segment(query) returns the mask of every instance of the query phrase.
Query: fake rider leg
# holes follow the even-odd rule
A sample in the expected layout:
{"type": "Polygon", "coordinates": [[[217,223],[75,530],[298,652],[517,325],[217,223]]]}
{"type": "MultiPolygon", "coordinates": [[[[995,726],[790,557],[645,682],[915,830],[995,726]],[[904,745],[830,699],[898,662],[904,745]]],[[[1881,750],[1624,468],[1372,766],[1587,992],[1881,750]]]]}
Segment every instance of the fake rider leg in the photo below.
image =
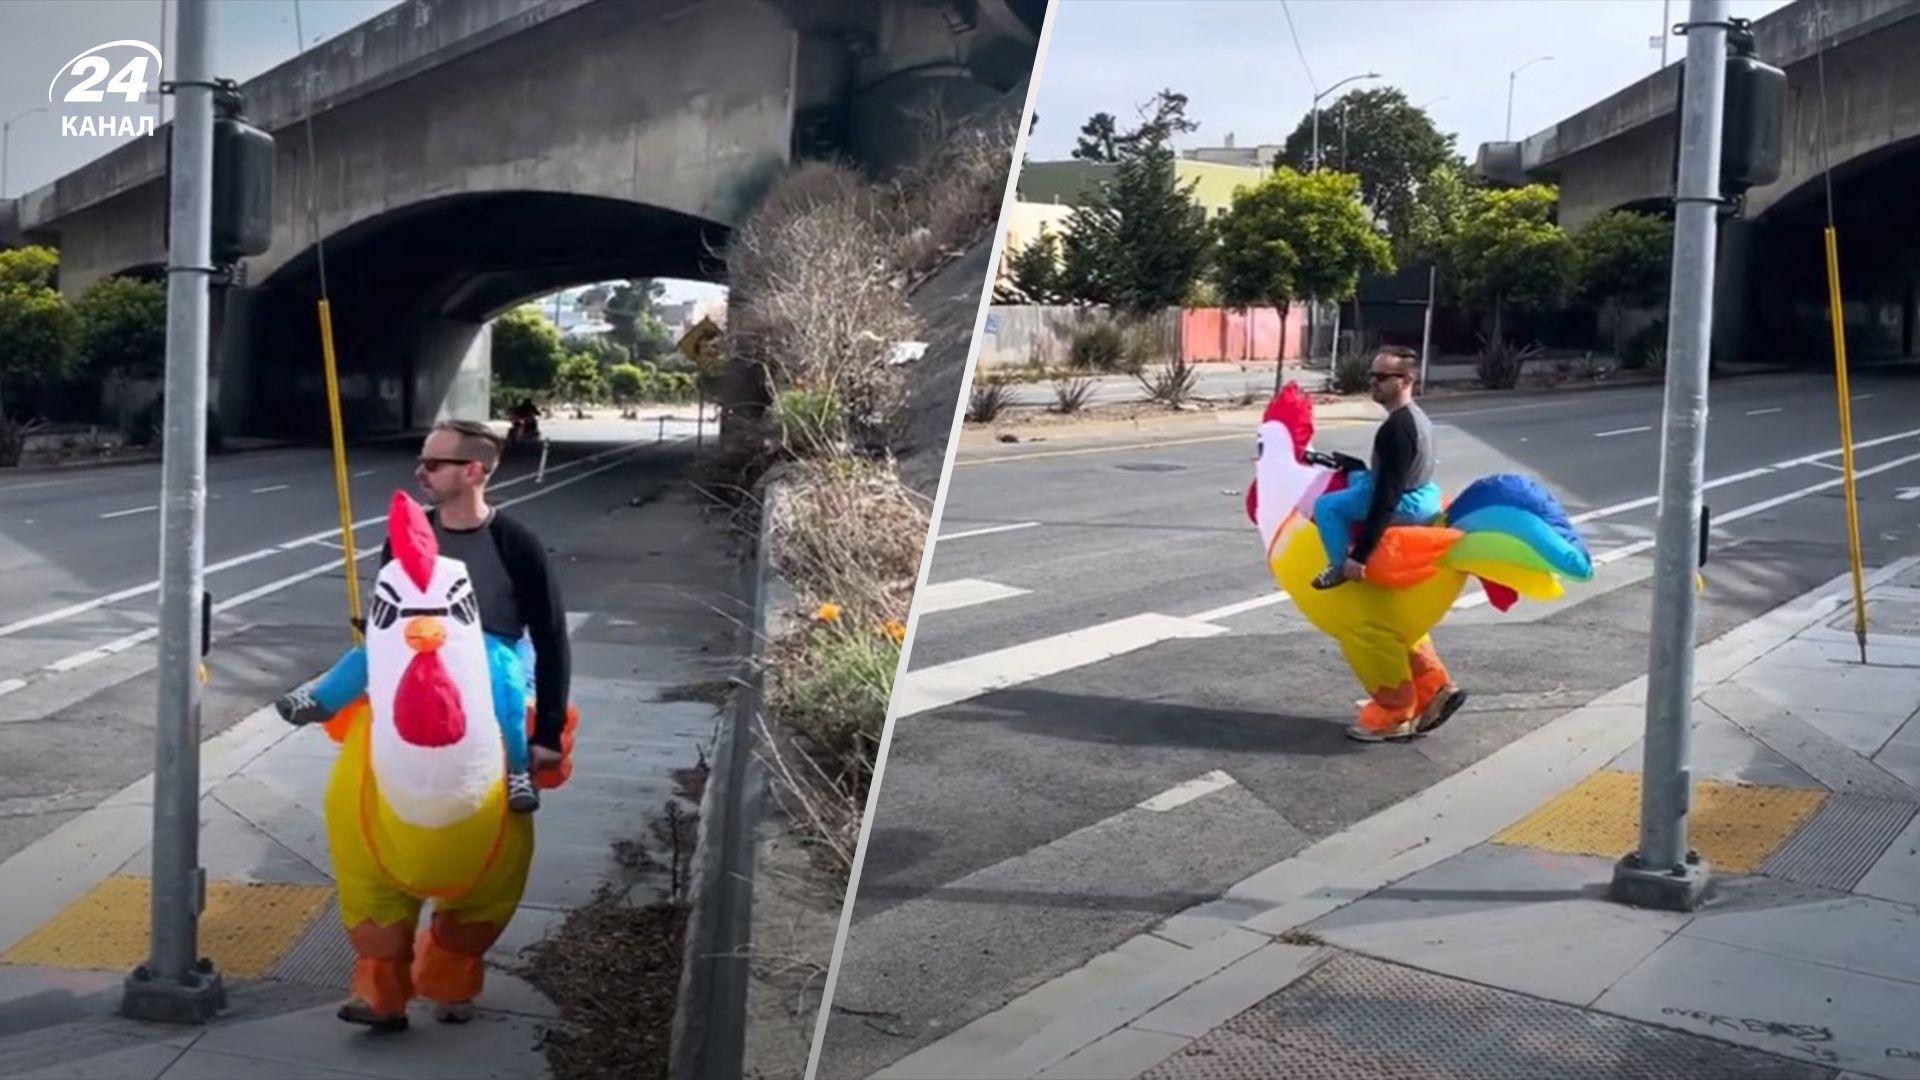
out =
{"type": "Polygon", "coordinates": [[[1421,639],[1409,653],[1409,663],[1413,678],[1417,713],[1414,731],[1424,734],[1441,727],[1467,700],[1466,692],[1453,684],[1435,649],[1430,636],[1421,639]]]}

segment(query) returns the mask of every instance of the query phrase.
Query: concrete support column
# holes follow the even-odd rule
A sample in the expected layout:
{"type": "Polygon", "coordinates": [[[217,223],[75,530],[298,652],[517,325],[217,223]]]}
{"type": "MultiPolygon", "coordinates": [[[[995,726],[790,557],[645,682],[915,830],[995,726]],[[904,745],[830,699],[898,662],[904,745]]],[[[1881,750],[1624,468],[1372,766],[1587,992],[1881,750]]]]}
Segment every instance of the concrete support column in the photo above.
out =
{"type": "Polygon", "coordinates": [[[485,420],[490,413],[491,364],[491,325],[453,319],[426,321],[417,326],[410,358],[410,411],[406,423],[413,428],[423,428],[446,419],[485,420]]]}

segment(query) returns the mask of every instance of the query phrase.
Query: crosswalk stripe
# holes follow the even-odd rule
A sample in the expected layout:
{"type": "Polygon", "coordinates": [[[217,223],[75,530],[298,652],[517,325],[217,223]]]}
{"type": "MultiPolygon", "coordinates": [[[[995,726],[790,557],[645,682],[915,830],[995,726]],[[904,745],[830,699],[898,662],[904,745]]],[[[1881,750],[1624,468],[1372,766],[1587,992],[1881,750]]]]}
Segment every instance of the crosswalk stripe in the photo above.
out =
{"type": "Polygon", "coordinates": [[[997,690],[1110,659],[1169,639],[1210,637],[1227,633],[1227,628],[1149,612],[906,673],[898,685],[892,700],[894,717],[905,718],[960,702],[997,690]]]}
{"type": "Polygon", "coordinates": [[[918,613],[922,615],[964,608],[1029,594],[1030,590],[977,579],[959,579],[951,581],[931,583],[920,593],[916,603],[918,613]]]}

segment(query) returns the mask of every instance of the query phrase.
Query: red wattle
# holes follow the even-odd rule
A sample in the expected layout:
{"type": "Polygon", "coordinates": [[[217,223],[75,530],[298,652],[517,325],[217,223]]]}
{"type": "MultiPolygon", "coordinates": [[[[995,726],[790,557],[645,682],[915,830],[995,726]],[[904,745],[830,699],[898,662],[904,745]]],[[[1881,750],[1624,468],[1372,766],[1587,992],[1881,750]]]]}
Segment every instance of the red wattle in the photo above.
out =
{"type": "Polygon", "coordinates": [[[395,727],[402,740],[411,745],[428,748],[444,747],[456,743],[463,737],[466,723],[458,689],[436,651],[416,655],[403,673],[396,689],[393,705],[395,727]]]}
{"type": "Polygon", "coordinates": [[[1246,511],[1250,520],[1258,525],[1256,483],[1250,482],[1245,497],[1246,511]]]}

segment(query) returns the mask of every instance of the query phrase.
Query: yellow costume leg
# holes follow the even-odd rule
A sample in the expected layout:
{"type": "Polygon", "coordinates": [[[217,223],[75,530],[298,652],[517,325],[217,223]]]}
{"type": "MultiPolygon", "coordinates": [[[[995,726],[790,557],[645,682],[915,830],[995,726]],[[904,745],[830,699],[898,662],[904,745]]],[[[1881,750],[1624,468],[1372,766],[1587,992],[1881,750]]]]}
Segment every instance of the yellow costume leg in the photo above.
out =
{"type": "Polygon", "coordinates": [[[1385,731],[1412,720],[1417,712],[1415,691],[1409,655],[1405,646],[1384,628],[1367,626],[1339,638],[1343,652],[1369,698],[1360,710],[1356,726],[1370,732],[1385,731]]]}
{"type": "Polygon", "coordinates": [[[511,922],[524,892],[534,848],[533,823],[527,815],[512,815],[497,859],[492,868],[466,894],[454,900],[437,902],[429,927],[421,934],[412,979],[420,997],[446,1004],[470,1002],[480,995],[484,984],[485,954],[511,922]]]}
{"type": "Polygon", "coordinates": [[[352,992],[380,1017],[402,1016],[414,994],[411,972],[414,934],[422,902],[395,889],[378,869],[367,850],[360,820],[360,796],[368,738],[368,715],[363,707],[343,711],[338,728],[329,730],[342,744],[325,796],[327,832],[343,925],[357,955],[352,992]]]}

